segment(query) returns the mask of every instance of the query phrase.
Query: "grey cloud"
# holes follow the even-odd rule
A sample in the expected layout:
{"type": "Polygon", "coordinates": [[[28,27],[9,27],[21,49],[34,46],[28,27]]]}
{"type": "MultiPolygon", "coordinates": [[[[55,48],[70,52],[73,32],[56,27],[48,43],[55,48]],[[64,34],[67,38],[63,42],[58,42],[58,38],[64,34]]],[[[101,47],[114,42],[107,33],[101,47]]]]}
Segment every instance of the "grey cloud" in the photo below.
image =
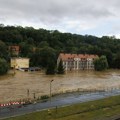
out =
{"type": "MultiPolygon", "coordinates": [[[[62,28],[61,25],[67,25],[66,28],[69,28],[69,24],[66,24],[68,20],[69,21],[77,21],[77,24],[75,24],[75,28],[78,24],[80,26],[81,23],[86,23],[86,25],[93,24],[97,24],[106,20],[108,21],[114,19],[120,19],[120,13],[119,15],[120,10],[119,5],[120,7],[120,0],[0,0],[0,22],[7,21],[16,22],[13,24],[16,24],[22,22],[34,22],[35,24],[39,24],[39,23],[47,25],[50,27],[55,26],[60,26],[60,28],[62,28]]],[[[62,27],[64,28],[66,27],[64,26],[62,27]]]]}
{"type": "Polygon", "coordinates": [[[14,19],[18,18],[18,14],[21,17],[23,17],[23,19],[35,17],[40,19],[44,21],[43,22],[47,21],[48,22],[52,20],[54,21],[54,22],[58,20],[59,21],[63,19],[64,17],[73,18],[78,18],[82,19],[82,17],[89,17],[93,18],[100,17],[98,18],[104,17],[111,16],[114,14],[105,6],[99,7],[100,4],[104,4],[104,2],[102,3],[99,2],[97,3],[94,2],[99,0],[75,0],[77,1],[71,0],[34,0],[0,0],[0,14],[5,15],[9,16],[7,17],[11,17],[14,19]]]}

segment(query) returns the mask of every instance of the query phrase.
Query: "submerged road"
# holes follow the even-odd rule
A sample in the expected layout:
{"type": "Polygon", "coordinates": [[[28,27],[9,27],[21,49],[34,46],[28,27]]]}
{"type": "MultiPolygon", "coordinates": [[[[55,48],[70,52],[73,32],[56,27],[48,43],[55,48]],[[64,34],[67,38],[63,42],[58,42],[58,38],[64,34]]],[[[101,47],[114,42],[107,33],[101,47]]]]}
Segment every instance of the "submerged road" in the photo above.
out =
{"type": "Polygon", "coordinates": [[[111,90],[113,91],[99,92],[92,93],[80,94],[79,92],[77,93],[72,93],[60,95],[53,97],[51,101],[49,100],[45,102],[37,103],[23,106],[18,108],[17,106],[13,108],[1,108],[0,111],[0,119],[2,119],[10,117],[17,116],[30,113],[37,111],[40,111],[46,109],[52,108],[58,106],[56,107],[71,105],[71,104],[82,103],[84,102],[96,100],[106,98],[112,96],[120,95],[120,90],[111,90]]]}

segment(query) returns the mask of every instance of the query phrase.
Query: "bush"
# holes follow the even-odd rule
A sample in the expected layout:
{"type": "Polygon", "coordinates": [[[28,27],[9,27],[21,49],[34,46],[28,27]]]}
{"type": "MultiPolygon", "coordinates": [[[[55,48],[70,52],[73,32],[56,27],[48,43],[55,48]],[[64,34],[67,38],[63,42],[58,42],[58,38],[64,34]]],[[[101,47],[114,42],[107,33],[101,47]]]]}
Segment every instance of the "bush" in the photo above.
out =
{"type": "Polygon", "coordinates": [[[47,95],[43,95],[42,97],[41,95],[41,100],[44,100],[49,98],[49,96],[47,95]]]}
{"type": "Polygon", "coordinates": [[[65,72],[62,59],[61,59],[58,65],[57,72],[59,74],[64,74],[65,72]]]}
{"type": "Polygon", "coordinates": [[[52,59],[48,64],[46,72],[47,75],[54,75],[56,73],[55,69],[56,65],[54,61],[52,59]]]}
{"type": "Polygon", "coordinates": [[[94,63],[95,69],[96,71],[100,71],[104,70],[108,68],[108,64],[106,56],[102,56],[99,58],[95,59],[94,63]]]}
{"type": "Polygon", "coordinates": [[[0,75],[4,75],[5,74],[8,72],[8,67],[9,69],[7,61],[4,59],[0,58],[0,75]]]}

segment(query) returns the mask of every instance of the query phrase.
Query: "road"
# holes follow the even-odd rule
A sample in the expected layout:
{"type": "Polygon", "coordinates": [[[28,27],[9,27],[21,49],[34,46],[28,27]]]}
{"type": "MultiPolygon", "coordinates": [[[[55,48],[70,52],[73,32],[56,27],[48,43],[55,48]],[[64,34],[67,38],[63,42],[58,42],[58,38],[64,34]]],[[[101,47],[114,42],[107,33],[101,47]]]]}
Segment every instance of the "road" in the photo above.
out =
{"type": "Polygon", "coordinates": [[[100,92],[90,93],[82,94],[82,96],[79,92],[77,93],[72,93],[60,95],[53,97],[51,101],[49,100],[45,102],[32,104],[24,106],[18,108],[17,106],[13,108],[3,108],[5,109],[1,108],[0,111],[0,119],[16,116],[19,116],[25,114],[31,113],[36,111],[40,111],[46,109],[52,108],[58,106],[56,107],[71,105],[71,104],[82,103],[84,102],[96,100],[106,98],[112,96],[120,95],[120,90],[111,90],[113,91],[100,92]]]}

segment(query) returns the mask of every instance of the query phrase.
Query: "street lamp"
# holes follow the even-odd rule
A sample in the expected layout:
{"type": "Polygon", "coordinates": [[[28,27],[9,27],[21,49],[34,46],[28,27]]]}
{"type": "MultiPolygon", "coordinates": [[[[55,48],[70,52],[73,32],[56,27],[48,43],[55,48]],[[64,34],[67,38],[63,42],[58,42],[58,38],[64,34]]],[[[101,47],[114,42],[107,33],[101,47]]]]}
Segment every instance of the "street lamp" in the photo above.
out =
{"type": "Polygon", "coordinates": [[[50,83],[50,101],[51,103],[52,92],[51,94],[52,90],[52,82],[55,80],[51,80],[50,83]]]}

